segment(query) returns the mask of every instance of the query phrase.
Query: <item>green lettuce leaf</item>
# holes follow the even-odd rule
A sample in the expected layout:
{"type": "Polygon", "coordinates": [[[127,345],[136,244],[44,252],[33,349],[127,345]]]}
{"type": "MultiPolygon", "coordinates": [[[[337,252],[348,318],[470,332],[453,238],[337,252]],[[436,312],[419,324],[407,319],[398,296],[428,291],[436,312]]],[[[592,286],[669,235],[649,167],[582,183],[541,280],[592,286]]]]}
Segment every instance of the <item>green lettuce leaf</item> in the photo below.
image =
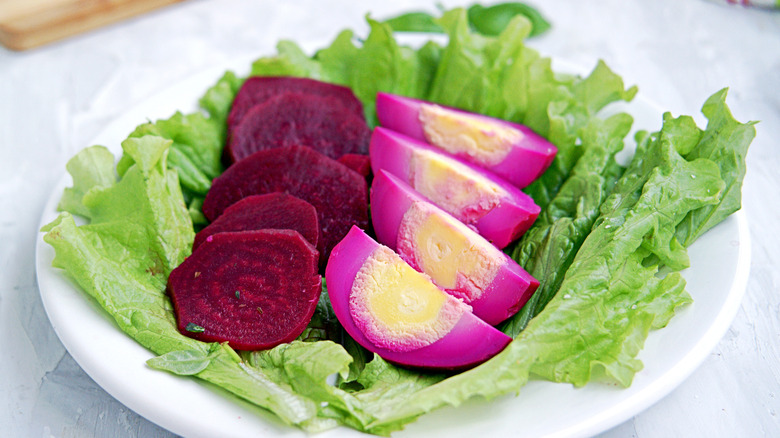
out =
{"type": "Polygon", "coordinates": [[[532,28],[529,37],[537,36],[546,32],[550,29],[551,25],[538,10],[527,4],[518,2],[506,2],[485,7],[479,4],[474,4],[468,8],[468,16],[471,26],[475,31],[484,35],[495,36],[500,34],[507,26],[512,19],[517,16],[523,16],[531,22],[532,28]]]}
{"type": "Polygon", "coordinates": [[[320,63],[310,58],[295,42],[284,40],[277,43],[277,56],[263,57],[258,59],[252,63],[252,67],[250,72],[250,76],[283,76],[306,77],[321,80],[325,80],[322,74],[320,63]]]}
{"type": "MultiPolygon", "coordinates": [[[[179,335],[176,330],[171,306],[164,293],[168,275],[189,253],[194,233],[182,199],[177,175],[167,169],[165,159],[171,142],[158,137],[145,137],[125,140],[122,145],[128,157],[134,164],[127,169],[121,179],[109,185],[91,188],[83,197],[83,205],[91,219],[89,224],[77,226],[70,213],[64,213],[44,228],[44,240],[54,247],[56,254],[53,265],[64,270],[117,321],[120,328],[148,348],[155,352],[199,348],[197,342],[179,335]]],[[[85,172],[73,173],[74,185],[91,178],[85,172]]],[[[89,148],[80,154],[90,154],[89,148]]]]}
{"type": "Polygon", "coordinates": [[[168,165],[177,171],[183,189],[204,197],[211,185],[211,180],[222,173],[224,169],[221,162],[221,156],[224,143],[224,130],[221,120],[209,118],[200,113],[184,114],[177,112],[170,118],[159,120],[139,125],[128,137],[140,137],[151,135],[169,139],[173,141],[168,154],[168,165]]]}
{"type": "Polygon", "coordinates": [[[390,93],[422,98],[428,88],[439,56],[440,48],[437,44],[431,42],[416,50],[402,46],[395,40],[390,26],[368,18],[370,32],[367,38],[359,45],[354,41],[353,31],[345,31],[339,34],[332,45],[317,52],[313,58],[321,64],[324,79],[336,83],[349,86],[363,103],[367,121],[371,127],[379,123],[376,118],[374,106],[377,92],[381,91],[390,93]],[[362,67],[355,68],[356,64],[362,67]]]}
{"type": "Polygon", "coordinates": [[[323,74],[325,79],[331,82],[347,86],[351,86],[353,79],[352,73],[361,49],[354,41],[356,37],[352,30],[347,29],[340,32],[330,45],[317,51],[313,57],[322,67],[323,74]]]}
{"type": "MultiPolygon", "coordinates": [[[[689,211],[704,205],[716,203],[723,186],[716,165],[710,161],[688,162],[681,158],[654,170],[635,205],[624,216],[607,218],[588,235],[568,270],[556,296],[538,316],[533,319],[517,339],[541,346],[531,372],[554,381],[570,382],[580,387],[589,381],[594,367],[604,367],[609,375],[626,386],[639,368],[636,356],[655,318],[642,304],[649,302],[642,295],[653,292],[659,265],[643,266],[643,262],[651,253],[642,245],[647,237],[675,227],[689,211]],[[690,173],[694,173],[700,177],[691,180],[690,173]]],[[[684,300],[671,293],[667,298],[677,301],[684,300]]]]}
{"type": "Polygon", "coordinates": [[[529,108],[534,108],[527,113],[522,122],[531,127],[557,146],[558,152],[550,167],[541,177],[524,189],[540,207],[545,208],[558,191],[583,152],[578,141],[582,131],[599,112],[609,104],[618,101],[631,101],[637,92],[637,87],[624,88],[623,80],[600,61],[587,77],[557,75],[552,72],[549,60],[545,60],[531,67],[531,79],[529,87],[529,108]]]}
{"type": "Polygon", "coordinates": [[[436,22],[436,17],[429,13],[420,11],[404,13],[381,21],[390,26],[394,32],[420,32],[443,33],[443,29],[436,22]]]}
{"type": "Polygon", "coordinates": [[[192,350],[184,350],[172,351],[148,360],[147,364],[153,368],[170,372],[178,375],[187,376],[195,375],[207,368],[214,356],[213,351],[204,351],[200,349],[194,349],[192,350]]]}
{"type": "Polygon", "coordinates": [[[527,48],[523,42],[530,31],[530,23],[522,17],[512,20],[503,32],[497,37],[486,37],[470,32],[466,15],[463,10],[454,10],[445,13],[438,21],[448,34],[448,45],[442,52],[435,78],[431,85],[427,99],[450,106],[503,118],[510,114],[521,113],[524,109],[526,86],[523,73],[529,63],[538,57],[537,52],[527,48]],[[517,75],[516,69],[522,73],[517,75]]]}
{"type": "Polygon", "coordinates": [[[115,182],[116,178],[114,166],[114,156],[104,146],[92,146],[84,150],[69,160],[66,166],[67,171],[73,176],[73,186],[65,189],[58,205],[58,210],[67,212],[89,218],[89,209],[84,206],[82,201],[87,192],[93,188],[109,186],[115,182]]]}
{"type": "Polygon", "coordinates": [[[583,153],[574,167],[568,179],[563,183],[555,196],[540,215],[532,227],[515,246],[506,248],[506,252],[540,282],[540,287],[519,312],[501,325],[501,330],[513,337],[517,336],[534,316],[540,313],[558,290],[564,275],[599,214],[599,208],[614,186],[623,169],[615,162],[615,155],[623,149],[623,140],[631,128],[632,118],[624,113],[619,113],[606,120],[594,118],[583,131],[582,147],[583,153]]]}
{"type": "Polygon", "coordinates": [[[318,407],[317,416],[311,420],[319,427],[341,424],[353,419],[357,419],[355,426],[359,426],[368,416],[362,412],[362,408],[352,395],[328,382],[330,375],[337,374],[346,377],[352,357],[341,346],[330,341],[306,342],[295,341],[288,344],[282,344],[270,350],[254,352],[244,354],[246,364],[254,369],[267,375],[273,382],[290,390],[294,394],[309,400],[318,407]]]}
{"type": "MultiPolygon", "coordinates": [[[[175,169],[179,177],[182,190],[193,223],[200,227],[208,223],[200,208],[213,179],[225,170],[221,160],[223,146],[226,138],[226,120],[234,98],[244,80],[233,73],[228,71],[211,87],[206,92],[199,102],[202,112],[187,114],[176,112],[172,117],[138,125],[129,137],[139,137],[154,135],[174,141],[168,152],[167,163],[170,168],[175,169]]],[[[126,155],[119,160],[118,170],[120,174],[133,163],[126,155]]]]}
{"type": "MultiPolygon", "coordinates": [[[[688,246],[705,232],[734,212],[741,208],[741,189],[746,170],[746,157],[749,146],[755,136],[755,122],[741,123],[735,120],[725,102],[727,90],[723,89],[708,98],[701,111],[709,118],[706,130],[688,134],[699,141],[686,158],[691,159],[700,158],[710,158],[718,164],[722,177],[726,185],[723,198],[716,206],[707,206],[690,213],[678,227],[677,238],[683,246],[688,246]]],[[[688,125],[689,132],[693,129],[688,125]]]]}
{"type": "Polygon", "coordinates": [[[206,91],[199,101],[200,106],[209,116],[214,121],[223,128],[222,138],[224,138],[225,123],[231,108],[234,99],[245,79],[241,78],[231,71],[227,71],[215,84],[206,91]]]}
{"type": "Polygon", "coordinates": [[[365,411],[371,413],[371,421],[363,426],[363,430],[373,434],[389,436],[391,432],[402,429],[405,424],[413,418],[406,418],[402,421],[396,422],[389,422],[382,421],[385,417],[394,415],[398,410],[402,410],[409,402],[427,388],[444,380],[446,375],[439,373],[428,374],[402,368],[390,364],[376,355],[366,366],[357,381],[365,389],[355,392],[355,398],[361,402],[365,411]]]}
{"type": "MultiPolygon", "coordinates": [[[[477,4],[471,6],[467,9],[469,28],[475,32],[487,36],[497,36],[506,28],[511,20],[518,16],[522,16],[532,23],[532,30],[529,36],[537,36],[549,30],[552,25],[534,8],[524,3],[516,2],[507,2],[488,6],[477,4]]],[[[418,11],[405,13],[383,20],[387,24],[396,32],[419,32],[444,33],[442,26],[437,23],[437,19],[433,14],[418,11]]]]}

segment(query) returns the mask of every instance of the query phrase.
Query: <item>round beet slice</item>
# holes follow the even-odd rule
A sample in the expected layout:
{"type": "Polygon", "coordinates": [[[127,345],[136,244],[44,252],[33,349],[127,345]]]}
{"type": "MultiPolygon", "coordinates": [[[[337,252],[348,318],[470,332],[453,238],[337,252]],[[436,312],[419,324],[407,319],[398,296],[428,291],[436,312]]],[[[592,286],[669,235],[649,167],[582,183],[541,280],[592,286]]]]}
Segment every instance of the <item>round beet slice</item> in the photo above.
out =
{"type": "Polygon", "coordinates": [[[220,232],[245,231],[264,229],[289,229],[297,231],[309,242],[316,247],[318,242],[319,228],[316,209],[309,203],[294,196],[284,193],[270,193],[262,195],[253,195],[242,199],[229,207],[213,222],[196,234],[193,246],[193,251],[203,243],[207,237],[220,232]]]}
{"type": "Polygon", "coordinates": [[[348,87],[320,81],[308,78],[277,76],[255,76],[247,79],[240,88],[233,102],[228,118],[228,130],[232,131],[233,127],[237,125],[250,108],[267,100],[272,97],[285,92],[298,92],[311,95],[330,96],[338,99],[342,105],[360,118],[364,118],[363,106],[360,101],[348,87]]]}
{"type": "Polygon", "coordinates": [[[260,104],[254,105],[232,129],[225,153],[231,163],[235,163],[257,151],[294,145],[308,146],[336,160],[344,154],[360,154],[367,155],[371,132],[365,120],[343,106],[337,98],[330,96],[321,96],[296,92],[285,92],[272,97],[260,104]]]}
{"type": "Polygon", "coordinates": [[[368,197],[367,182],[361,175],[338,162],[310,148],[303,146],[289,147],[260,151],[236,163],[213,181],[202,208],[204,214],[212,223],[230,205],[250,195],[284,192],[309,202],[316,208],[320,228],[319,245],[321,261],[326,261],[331,249],[348,233],[353,224],[365,230],[368,226],[368,197]]]}
{"type": "Polygon", "coordinates": [[[282,343],[291,341],[301,334],[311,319],[321,292],[321,279],[317,270],[318,254],[314,247],[297,232],[290,230],[259,230],[251,231],[218,233],[209,237],[198,249],[169,275],[168,290],[174,306],[179,331],[187,336],[207,342],[228,342],[231,347],[238,350],[253,350],[266,349],[282,343]]]}

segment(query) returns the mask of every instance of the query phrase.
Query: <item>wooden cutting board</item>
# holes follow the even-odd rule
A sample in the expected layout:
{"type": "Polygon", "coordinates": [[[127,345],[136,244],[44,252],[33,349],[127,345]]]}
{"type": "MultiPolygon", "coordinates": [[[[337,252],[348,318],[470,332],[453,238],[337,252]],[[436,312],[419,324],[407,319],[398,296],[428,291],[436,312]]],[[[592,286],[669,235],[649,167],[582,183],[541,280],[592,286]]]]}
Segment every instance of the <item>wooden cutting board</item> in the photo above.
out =
{"type": "Polygon", "coordinates": [[[11,50],[25,50],[135,16],[182,0],[0,0],[0,43],[11,50]]]}

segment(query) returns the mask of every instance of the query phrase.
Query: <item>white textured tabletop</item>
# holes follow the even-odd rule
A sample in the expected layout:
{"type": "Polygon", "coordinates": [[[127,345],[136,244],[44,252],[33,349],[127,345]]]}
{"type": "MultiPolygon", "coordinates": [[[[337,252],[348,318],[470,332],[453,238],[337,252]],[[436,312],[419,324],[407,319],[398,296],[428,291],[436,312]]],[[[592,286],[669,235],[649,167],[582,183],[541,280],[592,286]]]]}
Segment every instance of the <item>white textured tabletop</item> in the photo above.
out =
{"type": "MultiPolygon", "coordinates": [[[[278,39],[292,39],[308,47],[328,43],[343,27],[365,31],[364,13],[380,18],[411,9],[435,10],[434,2],[410,1],[213,1],[188,1],[137,18],[28,52],[0,51],[0,371],[0,435],[11,437],[128,437],[173,436],[170,432],[134,413],[104,391],[77,364],[57,338],[43,308],[35,276],[35,252],[40,214],[51,190],[64,171],[65,162],[126,109],[190,75],[227,61],[270,53],[278,39]]],[[[533,2],[553,24],[551,32],[528,43],[545,54],[591,67],[600,58],[643,94],[673,113],[697,115],[706,97],[724,86],[731,87],[727,101],[738,121],[758,120],[757,135],[749,151],[743,203],[749,223],[752,243],[752,263],[746,293],[730,329],[700,367],[675,390],[645,411],[600,436],[609,437],[745,437],[780,436],[780,177],[780,12],[703,0],[550,0],[533,2]]]]}

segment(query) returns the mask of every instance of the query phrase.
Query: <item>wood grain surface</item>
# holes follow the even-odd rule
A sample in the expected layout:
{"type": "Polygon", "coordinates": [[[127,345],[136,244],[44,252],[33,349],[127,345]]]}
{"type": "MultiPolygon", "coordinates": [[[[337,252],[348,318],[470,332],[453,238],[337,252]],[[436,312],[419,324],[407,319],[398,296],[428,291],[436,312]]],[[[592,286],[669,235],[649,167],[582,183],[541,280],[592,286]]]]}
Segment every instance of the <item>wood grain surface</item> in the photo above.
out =
{"type": "Polygon", "coordinates": [[[81,33],[147,12],[182,0],[0,0],[0,44],[14,50],[25,50],[81,33]]]}

